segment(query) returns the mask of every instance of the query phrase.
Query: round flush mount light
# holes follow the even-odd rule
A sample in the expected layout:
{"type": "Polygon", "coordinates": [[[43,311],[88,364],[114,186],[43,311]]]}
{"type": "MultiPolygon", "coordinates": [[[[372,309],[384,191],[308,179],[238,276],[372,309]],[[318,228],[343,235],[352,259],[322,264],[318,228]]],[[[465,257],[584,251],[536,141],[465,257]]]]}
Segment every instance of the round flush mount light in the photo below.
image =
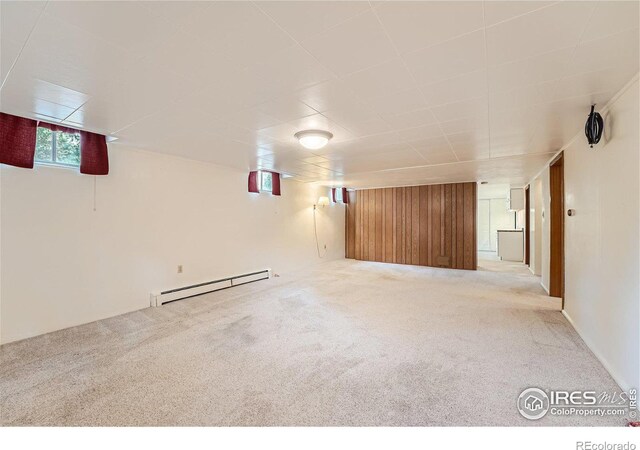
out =
{"type": "Polygon", "coordinates": [[[305,130],[296,133],[293,137],[297,138],[301,145],[306,148],[312,150],[316,150],[321,148],[325,146],[333,136],[333,134],[327,131],[319,130],[305,130]]]}

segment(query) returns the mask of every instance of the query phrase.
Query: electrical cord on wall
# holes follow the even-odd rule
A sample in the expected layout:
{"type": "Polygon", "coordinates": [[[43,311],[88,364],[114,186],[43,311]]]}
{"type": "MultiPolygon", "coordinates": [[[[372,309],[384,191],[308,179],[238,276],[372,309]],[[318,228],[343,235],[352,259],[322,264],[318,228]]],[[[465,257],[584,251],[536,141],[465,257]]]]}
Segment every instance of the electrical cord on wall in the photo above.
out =
{"type": "Polygon", "coordinates": [[[317,252],[319,258],[322,258],[326,255],[327,251],[325,246],[325,251],[321,256],[319,245],[317,229],[316,217],[316,213],[317,205],[313,206],[314,227],[314,232],[316,244],[317,252]]]}

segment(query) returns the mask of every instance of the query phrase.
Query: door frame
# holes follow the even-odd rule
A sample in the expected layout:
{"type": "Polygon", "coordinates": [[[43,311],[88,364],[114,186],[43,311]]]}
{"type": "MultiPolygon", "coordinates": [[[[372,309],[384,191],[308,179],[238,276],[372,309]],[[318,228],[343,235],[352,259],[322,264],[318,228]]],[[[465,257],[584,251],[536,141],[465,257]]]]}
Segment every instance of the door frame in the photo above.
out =
{"type": "Polygon", "coordinates": [[[525,188],[525,250],[525,258],[524,263],[528,266],[530,266],[530,220],[530,187],[528,184],[525,188]]]}
{"type": "Polygon", "coordinates": [[[563,151],[549,164],[550,178],[550,276],[549,295],[562,298],[562,307],[564,310],[565,279],[564,242],[564,164],[563,151]]]}

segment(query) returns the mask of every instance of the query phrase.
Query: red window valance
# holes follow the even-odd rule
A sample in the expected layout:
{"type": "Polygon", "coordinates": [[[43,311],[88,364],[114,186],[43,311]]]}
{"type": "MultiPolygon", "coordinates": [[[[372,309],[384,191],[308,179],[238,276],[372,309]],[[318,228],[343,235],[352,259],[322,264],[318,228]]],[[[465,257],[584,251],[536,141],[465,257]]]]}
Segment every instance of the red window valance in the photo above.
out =
{"type": "Polygon", "coordinates": [[[0,163],[25,168],[33,168],[35,152],[37,121],[30,119],[15,116],[3,113],[0,113],[0,163]]]}

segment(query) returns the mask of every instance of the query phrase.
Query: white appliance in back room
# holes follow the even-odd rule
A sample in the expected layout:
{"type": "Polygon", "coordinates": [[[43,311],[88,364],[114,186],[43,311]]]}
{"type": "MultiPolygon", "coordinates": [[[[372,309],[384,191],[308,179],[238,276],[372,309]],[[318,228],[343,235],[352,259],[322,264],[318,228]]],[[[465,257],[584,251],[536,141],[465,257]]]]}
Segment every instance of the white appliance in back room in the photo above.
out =
{"type": "Polygon", "coordinates": [[[519,216],[525,207],[524,189],[520,188],[510,188],[509,206],[509,210],[515,212],[514,217],[514,228],[510,229],[497,229],[497,253],[501,260],[523,262],[524,258],[524,230],[519,224],[519,216]]]}

